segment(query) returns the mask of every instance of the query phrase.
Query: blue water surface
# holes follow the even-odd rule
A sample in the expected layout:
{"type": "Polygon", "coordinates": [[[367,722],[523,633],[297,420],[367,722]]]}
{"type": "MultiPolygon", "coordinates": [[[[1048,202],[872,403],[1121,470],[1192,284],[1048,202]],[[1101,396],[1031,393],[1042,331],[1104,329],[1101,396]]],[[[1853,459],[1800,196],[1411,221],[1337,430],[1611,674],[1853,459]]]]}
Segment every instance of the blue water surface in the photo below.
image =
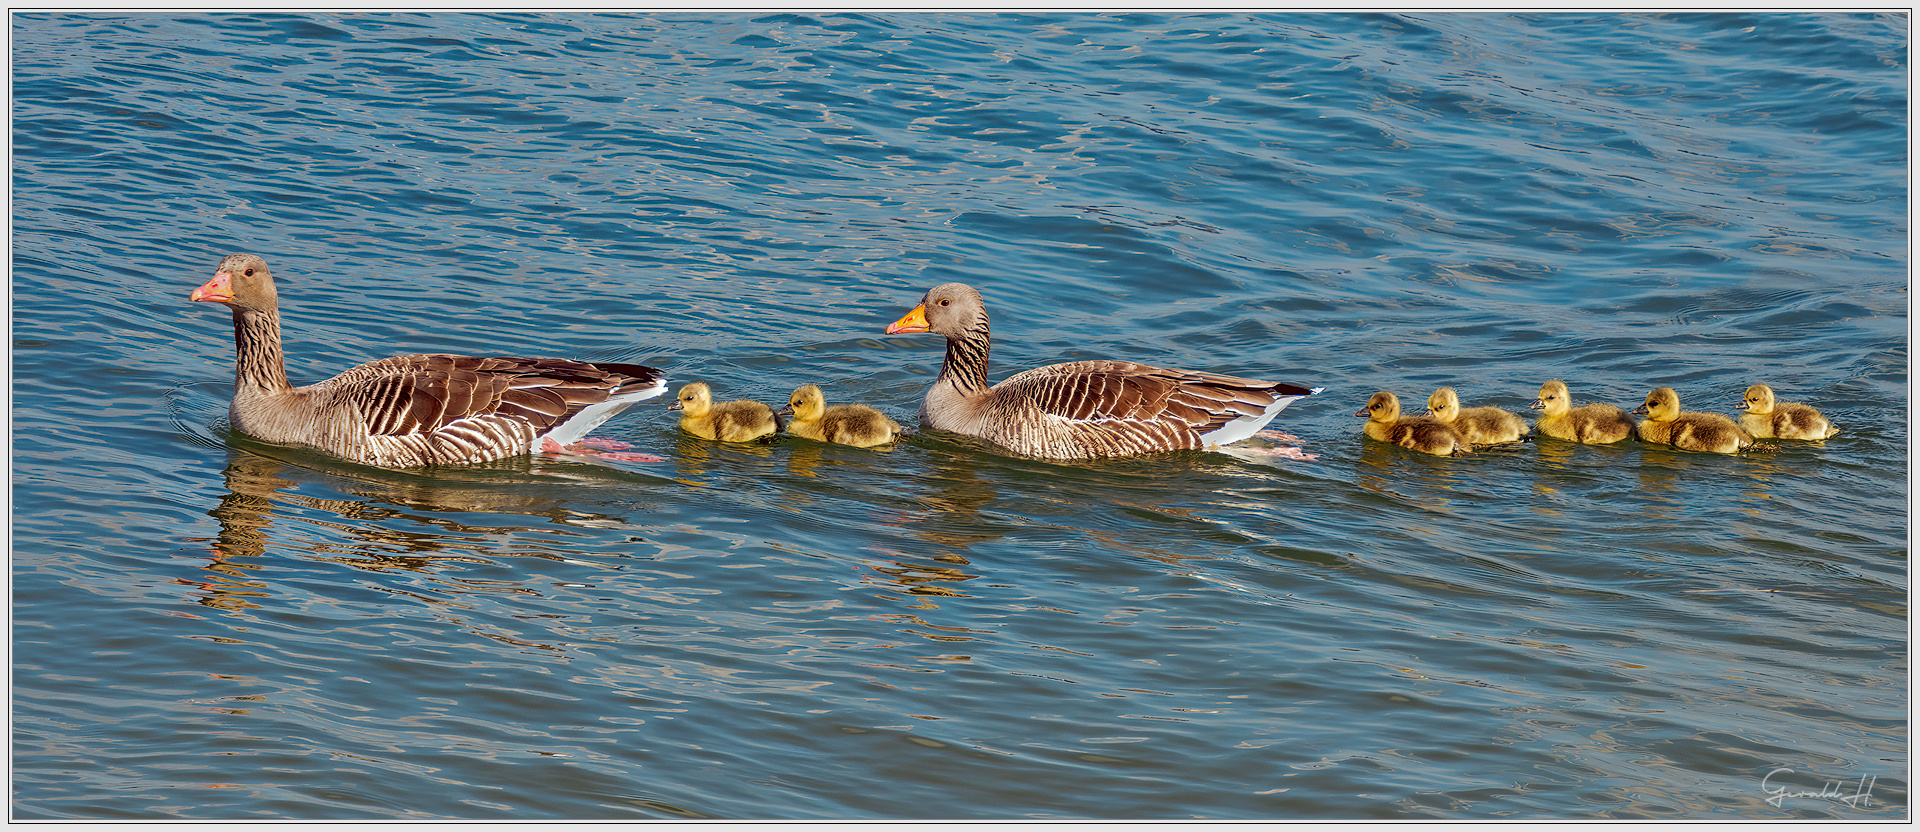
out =
{"type": "Polygon", "coordinates": [[[1891,819],[1908,817],[1908,15],[1884,14],[657,13],[653,14],[12,14],[12,809],[15,819],[1891,819]],[[795,440],[728,446],[687,437],[657,399],[601,429],[663,463],[539,457],[460,469],[385,472],[256,442],[225,427],[233,348],[226,310],[186,300],[226,253],[263,255],[280,282],[290,375],[304,384],[387,354],[435,351],[636,361],[768,403],[809,382],[911,424],[943,345],[880,333],[940,282],[979,286],[993,315],[993,378],[1054,361],[1112,357],[1326,387],[1275,422],[1312,458],[1196,452],[1075,464],[1023,459],[935,431],[870,451],[795,440]],[[1354,412],[1378,389],[1417,406],[1437,386],[1519,413],[1556,377],[1584,401],[1637,405],[1653,387],[1674,386],[1688,409],[1724,412],[1756,381],[1823,410],[1843,433],[1732,456],[1542,440],[1443,460],[1362,439],[1354,412]]]}

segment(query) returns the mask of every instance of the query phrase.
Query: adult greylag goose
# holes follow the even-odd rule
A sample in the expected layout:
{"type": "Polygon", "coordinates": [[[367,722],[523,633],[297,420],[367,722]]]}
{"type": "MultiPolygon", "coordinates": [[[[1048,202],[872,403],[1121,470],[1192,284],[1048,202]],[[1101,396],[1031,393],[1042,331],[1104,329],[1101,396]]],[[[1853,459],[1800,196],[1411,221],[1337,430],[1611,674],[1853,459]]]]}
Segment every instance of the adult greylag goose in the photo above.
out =
{"type": "Polygon", "coordinates": [[[1450,426],[1430,416],[1402,416],[1400,403],[1394,394],[1383,390],[1372,395],[1366,406],[1355,413],[1356,417],[1369,417],[1363,428],[1365,435],[1373,439],[1428,454],[1449,456],[1467,453],[1471,450],[1470,443],[1450,426]]]}
{"type": "Polygon", "coordinates": [[[1751,446],[1754,440],[1730,418],[1720,414],[1681,411],[1677,393],[1671,388],[1662,387],[1651,392],[1644,403],[1635,413],[1647,415],[1635,431],[1642,442],[1671,445],[1680,449],[1723,453],[1736,453],[1751,446]]]}
{"type": "Polygon", "coordinates": [[[479,357],[438,354],[401,355],[363,364],[317,384],[293,388],[285,372],[277,293],[266,262],[253,254],[234,254],[222,260],[211,279],[192,293],[190,300],[225,303],[231,310],[236,342],[235,389],[229,412],[232,428],[267,442],[307,446],[357,463],[390,468],[479,463],[529,453],[562,451],[584,440],[587,433],[631,405],[666,391],[663,372],[638,365],[547,358],[479,357]]]}
{"type": "Polygon", "coordinates": [[[1535,426],[1541,434],[1563,440],[1587,444],[1609,444],[1622,441],[1634,435],[1636,424],[1626,411],[1611,404],[1591,403],[1576,409],[1572,407],[1569,389],[1561,380],[1551,380],[1543,384],[1532,408],[1544,411],[1535,426]]]}
{"type": "Polygon", "coordinates": [[[684,412],[678,424],[684,430],[703,439],[736,442],[746,442],[775,434],[779,427],[775,414],[769,406],[753,400],[736,400],[716,404],[712,400],[710,387],[705,382],[696,382],[683,386],[669,409],[684,412]]]}
{"type": "Polygon", "coordinates": [[[1754,384],[1746,392],[1742,401],[1734,406],[1745,411],[1738,418],[1739,425],[1755,438],[1774,438],[1804,440],[1821,440],[1832,437],[1839,432],[1816,408],[1800,403],[1776,401],[1774,392],[1767,384],[1754,384]]]}
{"type": "Polygon", "coordinates": [[[889,334],[932,332],[945,336],[948,345],[940,374],[928,389],[918,415],[927,428],[982,438],[1020,455],[1052,459],[1090,459],[1219,446],[1250,438],[1292,401],[1321,390],[1212,373],[1160,368],[1126,361],[1084,361],[1049,365],[1021,372],[989,387],[987,370],[990,341],[988,316],[979,292],[966,284],[950,283],[931,288],[916,307],[884,330],[889,334]]]}
{"type": "Polygon", "coordinates": [[[1450,387],[1441,387],[1429,396],[1428,405],[1431,416],[1450,427],[1470,444],[1494,444],[1518,442],[1528,434],[1530,427],[1519,416],[1499,408],[1489,406],[1462,408],[1456,391],[1450,387]]]}
{"type": "Polygon", "coordinates": [[[787,406],[777,414],[790,416],[785,427],[788,433],[817,441],[849,445],[857,447],[871,447],[891,443],[902,429],[891,418],[871,407],[855,404],[825,405],[823,391],[816,385],[809,384],[796,388],[787,406]]]}

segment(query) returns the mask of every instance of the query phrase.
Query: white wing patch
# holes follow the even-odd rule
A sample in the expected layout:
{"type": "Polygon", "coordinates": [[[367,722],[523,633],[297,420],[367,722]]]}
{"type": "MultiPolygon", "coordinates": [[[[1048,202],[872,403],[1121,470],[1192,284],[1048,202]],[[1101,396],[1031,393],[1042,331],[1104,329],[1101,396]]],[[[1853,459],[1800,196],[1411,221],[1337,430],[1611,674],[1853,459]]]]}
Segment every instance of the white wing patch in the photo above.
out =
{"type": "MultiPolygon", "coordinates": [[[[1249,438],[1262,429],[1290,403],[1305,396],[1286,396],[1278,398],[1260,414],[1240,417],[1200,437],[1208,446],[1226,445],[1249,438]]],[[[1324,391],[1323,387],[1312,388],[1308,395],[1314,395],[1324,391]]]]}
{"type": "Polygon", "coordinates": [[[585,407],[573,417],[556,425],[541,438],[565,446],[576,444],[606,421],[636,403],[662,394],[668,389],[664,379],[650,386],[632,386],[624,388],[603,402],[585,407]]]}

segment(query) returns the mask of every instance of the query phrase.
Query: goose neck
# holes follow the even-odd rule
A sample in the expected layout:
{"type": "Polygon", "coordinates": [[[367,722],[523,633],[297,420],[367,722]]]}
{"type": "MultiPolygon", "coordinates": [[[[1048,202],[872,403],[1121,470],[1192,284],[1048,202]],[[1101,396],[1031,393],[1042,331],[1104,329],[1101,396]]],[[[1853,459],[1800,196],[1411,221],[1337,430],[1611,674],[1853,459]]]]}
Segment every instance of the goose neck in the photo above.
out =
{"type": "Polygon", "coordinates": [[[235,310],[233,314],[236,349],[236,386],[254,388],[272,392],[291,390],[285,371],[279,316],[276,311],[245,311],[235,310]]]}
{"type": "Polygon", "coordinates": [[[956,334],[949,335],[947,339],[947,349],[940,377],[965,394],[987,391],[987,369],[990,346],[990,336],[986,326],[983,322],[975,328],[956,334]]]}

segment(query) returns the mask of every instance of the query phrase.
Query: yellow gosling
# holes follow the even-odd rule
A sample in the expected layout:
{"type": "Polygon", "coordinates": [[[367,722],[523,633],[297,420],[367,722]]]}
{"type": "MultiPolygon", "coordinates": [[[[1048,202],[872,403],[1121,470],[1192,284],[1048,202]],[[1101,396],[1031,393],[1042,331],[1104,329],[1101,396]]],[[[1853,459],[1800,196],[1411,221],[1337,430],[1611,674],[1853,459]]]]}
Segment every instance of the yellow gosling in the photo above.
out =
{"type": "Polygon", "coordinates": [[[710,387],[702,381],[683,386],[669,409],[684,412],[678,424],[684,430],[703,439],[737,442],[744,442],[772,435],[778,428],[774,413],[767,405],[752,400],[738,400],[716,404],[712,402],[710,387]]]}
{"type": "Polygon", "coordinates": [[[1550,380],[1540,387],[1539,398],[1531,407],[1544,412],[1534,427],[1544,436],[1585,444],[1609,444],[1622,441],[1634,435],[1636,424],[1625,410],[1610,404],[1594,403],[1573,409],[1568,387],[1560,380],[1550,380]]]}
{"type": "Polygon", "coordinates": [[[1737,419],[1741,427],[1754,437],[1805,440],[1823,440],[1840,432],[1816,408],[1800,403],[1776,401],[1774,392],[1767,384],[1755,384],[1746,391],[1743,401],[1734,406],[1745,411],[1737,419]]]}
{"type": "Polygon", "coordinates": [[[785,429],[790,434],[818,441],[861,447],[872,447],[893,442],[902,428],[883,413],[865,405],[845,404],[826,407],[821,389],[815,385],[809,384],[797,388],[792,394],[787,407],[779,413],[790,416],[785,429]]]}
{"type": "Polygon", "coordinates": [[[1382,391],[1373,394],[1366,406],[1353,415],[1369,418],[1364,427],[1364,434],[1371,438],[1428,454],[1448,456],[1470,452],[1470,444],[1446,424],[1428,416],[1402,417],[1399,400],[1391,392],[1382,391]]]}
{"type": "Polygon", "coordinates": [[[1432,417],[1447,425],[1472,444],[1493,444],[1517,442],[1526,436],[1531,428],[1517,415],[1492,406],[1462,408],[1456,391],[1448,386],[1436,390],[1428,399],[1428,406],[1432,417]]]}
{"type": "Polygon", "coordinates": [[[1754,440],[1732,420],[1724,415],[1681,411],[1677,393],[1671,388],[1662,387],[1652,391],[1643,405],[1634,412],[1648,417],[1637,426],[1638,437],[1645,442],[1671,445],[1680,449],[1723,453],[1736,453],[1751,446],[1754,440]]]}

